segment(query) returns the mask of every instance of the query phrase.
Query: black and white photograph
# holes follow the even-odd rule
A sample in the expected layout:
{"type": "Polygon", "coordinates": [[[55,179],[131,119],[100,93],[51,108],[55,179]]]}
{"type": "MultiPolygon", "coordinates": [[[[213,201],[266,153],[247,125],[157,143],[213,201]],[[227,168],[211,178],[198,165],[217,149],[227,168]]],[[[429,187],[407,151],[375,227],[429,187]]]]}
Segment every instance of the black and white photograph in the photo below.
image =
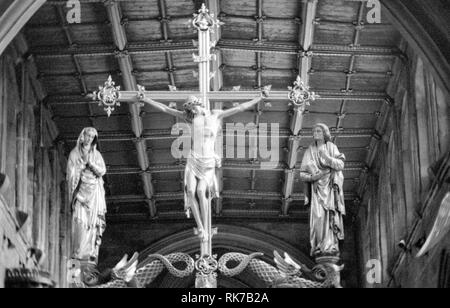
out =
{"type": "Polygon", "coordinates": [[[450,288],[450,0],[0,0],[0,288],[13,289],[41,288],[60,289],[179,289],[173,293],[152,293],[171,304],[227,305],[279,303],[280,297],[298,299],[298,290],[279,291],[273,289],[323,289],[450,288]]]}

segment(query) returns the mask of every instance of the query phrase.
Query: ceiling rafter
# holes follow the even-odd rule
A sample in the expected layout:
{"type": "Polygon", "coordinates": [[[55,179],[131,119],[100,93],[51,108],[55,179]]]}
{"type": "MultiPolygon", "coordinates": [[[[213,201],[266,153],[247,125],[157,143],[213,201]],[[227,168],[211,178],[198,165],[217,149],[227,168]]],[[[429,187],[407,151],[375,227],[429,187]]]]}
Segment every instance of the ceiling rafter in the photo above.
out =
{"type": "MultiPolygon", "coordinates": [[[[300,145],[301,136],[299,136],[303,126],[305,106],[301,107],[295,107],[291,122],[291,129],[293,137],[289,141],[289,151],[286,162],[287,162],[287,166],[283,189],[282,191],[283,197],[283,202],[281,211],[281,215],[285,216],[289,214],[289,209],[290,205],[293,200],[292,196],[294,188],[296,166],[298,158],[298,149],[300,145]]],[[[309,85],[309,72],[311,68],[312,58],[308,52],[313,44],[314,28],[314,20],[316,16],[318,0],[307,0],[302,2],[302,22],[300,26],[300,31],[299,42],[305,52],[299,59],[299,74],[305,85],[309,85]]]]}
{"type": "MultiPolygon", "coordinates": [[[[229,191],[224,191],[221,198],[225,199],[236,200],[240,200],[281,201],[282,197],[281,193],[273,192],[266,192],[238,191],[231,190],[229,191]]],[[[114,196],[107,196],[106,199],[107,203],[133,203],[144,202],[148,199],[143,195],[118,195],[114,196]]],[[[184,200],[184,194],[183,190],[178,192],[171,192],[161,193],[155,194],[154,198],[157,202],[170,201],[175,201],[184,200]]],[[[291,196],[294,201],[304,201],[304,195],[299,193],[291,196]]],[[[346,200],[354,200],[356,194],[352,192],[347,192],[344,196],[346,200]]]]}
{"type": "MultiPolygon", "coordinates": [[[[339,130],[335,129],[331,129],[332,135],[335,136],[337,135],[343,138],[370,138],[377,132],[373,129],[344,129],[339,130]]],[[[122,142],[126,141],[133,142],[136,138],[133,134],[124,132],[102,131],[98,131],[102,142],[122,142]]],[[[167,129],[165,130],[144,130],[140,138],[150,141],[163,140],[171,140],[179,138],[179,136],[172,134],[172,129],[167,129]]],[[[274,138],[286,139],[293,138],[290,129],[280,129],[279,134],[274,138]]],[[[76,134],[66,134],[62,136],[66,142],[76,142],[78,137],[76,134]]],[[[311,130],[302,130],[299,135],[303,138],[312,138],[311,130]]],[[[232,137],[227,132],[225,128],[222,133],[222,137],[232,137]]],[[[239,133],[233,133],[233,136],[243,136],[239,133]]],[[[249,138],[247,134],[245,138],[249,138]]]]}
{"type": "MultiPolygon", "coordinates": [[[[381,58],[406,57],[398,48],[392,47],[362,46],[353,46],[322,44],[313,44],[309,51],[313,56],[334,56],[338,57],[355,55],[362,57],[376,57],[381,58]]],[[[273,53],[297,55],[303,52],[302,48],[298,44],[289,42],[272,42],[266,41],[256,42],[251,40],[235,39],[222,39],[217,44],[216,48],[223,50],[250,52],[273,53]]],[[[111,56],[115,55],[115,46],[108,44],[101,44],[79,45],[75,44],[71,46],[43,46],[31,48],[31,52],[38,57],[47,58],[55,58],[68,56],[75,54],[82,56],[111,56]]],[[[191,40],[176,40],[178,41],[160,42],[129,42],[128,47],[128,52],[133,55],[159,53],[174,52],[190,52],[198,50],[191,40]]]]}
{"type": "MultiPolygon", "coordinates": [[[[104,2],[111,24],[113,37],[118,50],[117,57],[122,74],[125,90],[132,91],[137,91],[137,86],[136,79],[132,73],[133,69],[132,61],[127,49],[128,42],[124,26],[122,24],[122,18],[119,3],[114,0],[108,0],[104,2]]],[[[130,103],[129,108],[131,114],[132,128],[136,138],[135,144],[137,151],[139,165],[142,170],[147,170],[149,166],[149,161],[147,152],[146,141],[141,138],[143,130],[143,124],[140,115],[140,108],[138,104],[130,103]]],[[[156,204],[153,199],[154,189],[152,182],[151,174],[146,172],[142,172],[141,175],[150,215],[153,219],[157,214],[156,204]]]]}
{"type": "MultiPolygon", "coordinates": [[[[108,166],[108,172],[112,175],[129,175],[147,173],[151,174],[155,173],[174,172],[178,172],[183,171],[186,163],[182,162],[177,164],[163,164],[153,165],[148,168],[144,172],[137,167],[114,167],[108,166]]],[[[285,171],[285,167],[286,167],[284,163],[280,163],[272,169],[263,169],[261,163],[257,162],[233,161],[225,161],[223,164],[223,170],[233,170],[248,171],[255,170],[267,172],[276,172],[285,171]]],[[[365,162],[347,162],[344,171],[348,172],[352,171],[361,171],[365,166],[365,162]]]]}

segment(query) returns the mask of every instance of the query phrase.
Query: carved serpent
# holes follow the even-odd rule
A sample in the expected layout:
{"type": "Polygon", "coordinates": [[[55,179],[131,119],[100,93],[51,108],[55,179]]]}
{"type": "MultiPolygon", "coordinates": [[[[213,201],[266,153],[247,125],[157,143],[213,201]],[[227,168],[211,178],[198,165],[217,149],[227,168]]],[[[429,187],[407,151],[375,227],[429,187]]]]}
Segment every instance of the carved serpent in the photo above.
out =
{"type": "Polygon", "coordinates": [[[288,276],[275,267],[261,260],[256,259],[256,257],[263,255],[259,253],[248,255],[237,253],[230,253],[223,256],[219,261],[219,269],[223,275],[231,277],[238,275],[244,271],[247,267],[251,270],[269,286],[277,288],[332,288],[330,287],[340,288],[340,272],[343,268],[332,264],[322,265],[316,266],[313,270],[309,270],[306,266],[303,266],[305,272],[312,273],[317,280],[317,281],[308,280],[297,275],[295,276],[288,276]],[[239,265],[232,269],[228,268],[227,263],[231,261],[239,262],[239,265]]]}
{"type": "Polygon", "coordinates": [[[159,254],[151,255],[147,258],[148,264],[137,270],[132,281],[128,283],[122,279],[116,277],[108,283],[94,287],[97,288],[129,288],[127,287],[143,288],[153,282],[162,271],[166,268],[173,275],[180,278],[188,277],[193,273],[195,268],[194,261],[189,255],[181,253],[175,253],[167,256],[157,255],[159,254]],[[173,265],[177,263],[183,263],[187,266],[182,270],[178,269],[173,265]]]}

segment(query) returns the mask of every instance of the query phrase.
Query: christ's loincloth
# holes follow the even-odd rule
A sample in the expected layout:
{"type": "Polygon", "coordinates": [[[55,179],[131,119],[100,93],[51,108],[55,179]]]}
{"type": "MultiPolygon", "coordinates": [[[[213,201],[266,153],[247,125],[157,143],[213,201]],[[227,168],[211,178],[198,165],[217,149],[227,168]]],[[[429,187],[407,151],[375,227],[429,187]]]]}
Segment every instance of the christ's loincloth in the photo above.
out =
{"type": "MultiPolygon", "coordinates": [[[[187,159],[187,163],[185,171],[185,184],[189,176],[190,175],[194,175],[198,181],[205,181],[207,185],[207,196],[208,200],[220,197],[219,193],[219,187],[217,179],[215,172],[216,167],[220,166],[220,159],[218,156],[210,157],[201,157],[191,152],[187,159]]],[[[187,190],[185,190],[185,209],[188,217],[190,217],[190,208],[194,206],[187,196],[187,190]]]]}

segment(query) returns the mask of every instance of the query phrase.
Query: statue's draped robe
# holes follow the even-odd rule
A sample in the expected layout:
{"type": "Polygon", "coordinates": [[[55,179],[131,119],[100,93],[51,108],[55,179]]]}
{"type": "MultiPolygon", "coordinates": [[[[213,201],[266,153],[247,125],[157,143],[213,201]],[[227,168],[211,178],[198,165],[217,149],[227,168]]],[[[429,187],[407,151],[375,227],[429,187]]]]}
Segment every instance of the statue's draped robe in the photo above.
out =
{"type": "Polygon", "coordinates": [[[309,202],[311,207],[310,222],[311,255],[313,256],[339,253],[339,240],[344,240],[344,230],[343,217],[346,214],[345,209],[343,185],[344,181],[343,171],[345,162],[345,157],[332,142],[327,142],[325,147],[331,160],[327,162],[319,156],[319,150],[315,143],[310,146],[305,153],[301,167],[301,177],[304,181],[314,173],[331,169],[331,173],[325,176],[320,180],[312,183],[308,182],[305,192],[306,197],[309,202]]]}
{"type": "Polygon", "coordinates": [[[72,151],[69,157],[67,171],[67,178],[69,189],[69,196],[73,211],[72,230],[73,241],[72,258],[84,261],[97,262],[101,238],[106,225],[105,220],[105,215],[107,210],[105,198],[104,182],[102,178],[106,173],[106,167],[103,159],[100,153],[94,147],[89,151],[90,161],[96,172],[84,167],[79,161],[83,156],[82,151],[81,134],[77,145],[72,151]]]}

